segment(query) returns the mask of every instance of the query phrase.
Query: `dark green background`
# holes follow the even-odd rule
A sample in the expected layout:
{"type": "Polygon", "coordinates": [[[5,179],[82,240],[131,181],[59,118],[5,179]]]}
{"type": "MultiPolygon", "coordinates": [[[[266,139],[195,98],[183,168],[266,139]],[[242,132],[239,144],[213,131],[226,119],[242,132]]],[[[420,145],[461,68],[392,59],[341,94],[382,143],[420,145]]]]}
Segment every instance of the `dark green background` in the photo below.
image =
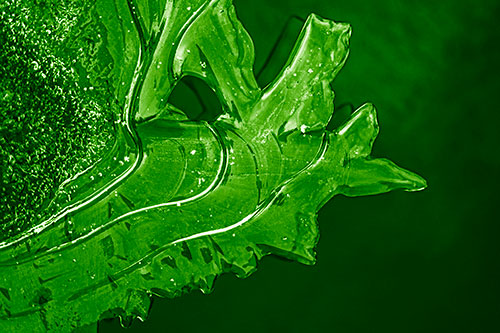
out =
{"type": "MultiPolygon", "coordinates": [[[[288,17],[293,14],[306,17],[311,11],[331,19],[350,22],[353,27],[350,58],[334,85],[337,103],[350,102],[357,106],[367,101],[374,102],[378,108],[381,133],[375,147],[375,155],[389,157],[402,166],[418,172],[428,180],[430,188],[420,193],[398,193],[351,199],[337,196],[319,212],[321,235],[316,266],[310,267],[272,257],[265,258],[255,274],[244,281],[228,275],[218,278],[214,293],[208,296],[196,292],[174,300],[155,300],[149,320],[145,323],[135,322],[128,332],[465,332],[500,332],[500,284],[498,192],[500,110],[498,106],[499,84],[499,29],[496,21],[500,14],[498,1],[437,1],[285,0],[278,1],[234,0],[238,14],[254,40],[257,54],[256,69],[260,68],[288,17]]],[[[101,322],[100,332],[121,331],[117,320],[101,322]]],[[[275,55],[281,59],[288,50],[275,55]]],[[[296,35],[295,24],[290,29],[296,35]]]]}

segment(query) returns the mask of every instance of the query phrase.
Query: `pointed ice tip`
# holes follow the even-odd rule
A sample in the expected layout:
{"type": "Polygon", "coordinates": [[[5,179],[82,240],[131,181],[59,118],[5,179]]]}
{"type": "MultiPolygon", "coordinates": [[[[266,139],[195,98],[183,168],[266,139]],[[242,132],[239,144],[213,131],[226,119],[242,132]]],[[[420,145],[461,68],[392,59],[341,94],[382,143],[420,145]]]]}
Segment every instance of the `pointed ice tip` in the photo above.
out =
{"type": "Polygon", "coordinates": [[[405,189],[406,192],[416,192],[421,191],[427,188],[428,185],[426,180],[422,177],[416,174],[412,173],[411,172],[411,177],[407,177],[410,186],[405,189]]]}
{"type": "Polygon", "coordinates": [[[336,33],[341,36],[341,40],[347,47],[349,44],[349,40],[352,34],[352,28],[350,24],[345,22],[338,22],[324,18],[316,14],[312,13],[308,17],[306,25],[310,25],[315,24],[325,27],[329,32],[327,34],[336,33]]]}
{"type": "Polygon", "coordinates": [[[401,184],[400,188],[407,192],[415,192],[424,190],[427,186],[427,181],[422,177],[415,173],[411,172],[411,171],[400,168],[400,174],[399,176],[401,180],[401,184]]]}

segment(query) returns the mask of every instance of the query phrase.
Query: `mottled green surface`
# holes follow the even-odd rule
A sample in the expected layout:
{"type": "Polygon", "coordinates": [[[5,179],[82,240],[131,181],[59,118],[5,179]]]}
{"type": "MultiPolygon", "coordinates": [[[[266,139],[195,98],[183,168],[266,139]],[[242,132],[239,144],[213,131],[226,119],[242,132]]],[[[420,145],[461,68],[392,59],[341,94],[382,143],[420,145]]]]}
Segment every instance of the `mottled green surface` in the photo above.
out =
{"type": "Polygon", "coordinates": [[[375,107],[371,104],[362,105],[341,125],[333,130],[327,129],[333,110],[333,93],[329,85],[347,60],[351,26],[309,15],[286,64],[270,85],[260,89],[253,75],[254,48],[250,37],[238,21],[231,1],[140,1],[102,0],[81,10],[68,43],[77,58],[74,66],[89,85],[82,89],[109,94],[111,114],[120,108],[115,125],[115,143],[92,167],[61,184],[48,208],[33,227],[0,243],[1,328],[5,331],[67,331],[96,322],[100,318],[120,316],[123,323],[148,315],[151,295],[173,298],[194,289],[210,292],[216,277],[228,271],[244,278],[256,270],[257,260],[272,254],[313,265],[318,234],[316,215],[319,208],[335,195],[358,196],[383,193],[396,189],[416,191],[426,188],[425,180],[387,160],[369,156],[378,131],[375,107]],[[200,77],[215,91],[222,105],[222,113],[215,121],[192,121],[167,101],[180,79],[188,75],[200,77]]]}
{"type": "Polygon", "coordinates": [[[77,72],[76,59],[82,57],[83,49],[77,51],[70,41],[75,32],[74,28],[84,8],[83,1],[13,1],[1,0],[0,5],[0,180],[0,242],[28,229],[50,214],[47,208],[60,183],[95,163],[113,139],[112,109],[99,89],[88,90],[89,84],[77,72]]]}

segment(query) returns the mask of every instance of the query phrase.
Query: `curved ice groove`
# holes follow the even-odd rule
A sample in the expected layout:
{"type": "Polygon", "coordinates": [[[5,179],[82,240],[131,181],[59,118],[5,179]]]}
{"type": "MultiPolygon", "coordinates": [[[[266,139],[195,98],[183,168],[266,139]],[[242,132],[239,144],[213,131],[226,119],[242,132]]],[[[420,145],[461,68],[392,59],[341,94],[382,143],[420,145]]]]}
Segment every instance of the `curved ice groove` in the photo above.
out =
{"type": "Polygon", "coordinates": [[[265,212],[275,201],[275,200],[285,187],[287,185],[294,180],[301,174],[307,170],[316,166],[322,161],[330,145],[330,136],[331,132],[325,131],[322,144],[315,159],[310,162],[293,176],[275,188],[267,200],[258,205],[254,211],[239,221],[227,227],[202,232],[181,238],[164,245],[155,250],[113,275],[115,279],[133,270],[146,265],[149,258],[159,255],[169,247],[176,244],[187,241],[197,239],[202,237],[215,235],[228,232],[241,226],[265,212]]]}
{"type": "Polygon", "coordinates": [[[229,226],[222,228],[203,232],[195,234],[176,240],[165,245],[165,247],[179,243],[185,241],[196,239],[201,237],[214,235],[230,231],[236,228],[241,226],[247,222],[251,219],[260,215],[273,204],[277,196],[280,194],[284,187],[297,178],[297,176],[309,169],[315,167],[323,160],[327,150],[329,146],[329,136],[325,135],[317,157],[307,165],[299,171],[292,177],[285,181],[274,190],[274,195],[271,194],[270,199],[264,202],[257,206],[256,210],[239,221],[229,226]]]}
{"type": "Polygon", "coordinates": [[[59,251],[68,246],[76,244],[99,232],[104,231],[114,224],[126,218],[142,212],[154,209],[171,206],[181,206],[181,205],[199,200],[218,188],[221,185],[227,174],[229,163],[229,155],[226,147],[222,142],[220,135],[214,127],[207,123],[206,126],[210,129],[221,145],[220,161],[216,176],[214,178],[213,182],[203,191],[191,197],[180,200],[163,203],[142,208],[129,212],[118,217],[82,236],[73,240],[70,242],[62,244],[59,246],[45,251],[48,253],[59,251]]]}
{"type": "MultiPolygon", "coordinates": [[[[207,122],[207,126],[218,140],[217,140],[221,145],[221,150],[219,167],[212,183],[203,191],[191,197],[186,198],[181,200],[172,201],[146,207],[133,211],[129,212],[118,217],[104,225],[101,227],[104,227],[109,224],[115,223],[123,219],[136,214],[153,209],[170,206],[180,206],[187,203],[199,200],[218,188],[225,178],[227,174],[229,162],[229,155],[225,146],[222,142],[220,138],[220,134],[211,126],[207,122]]],[[[80,239],[74,239],[72,243],[78,240],[80,239]]],[[[98,228],[93,231],[96,231],[100,228],[98,228]]],[[[82,237],[86,237],[86,235],[82,237]]]]}
{"type": "Polygon", "coordinates": [[[182,173],[179,177],[176,184],[174,190],[171,192],[175,194],[174,195],[178,192],[182,185],[185,179],[188,167],[188,161],[185,150],[184,149],[180,143],[176,140],[171,140],[181,147],[183,148],[181,150],[180,148],[181,157],[184,161],[184,165],[182,169],[182,173]]]}
{"type": "Polygon", "coordinates": [[[38,259],[47,255],[58,252],[75,245],[97,234],[106,230],[121,220],[139,213],[158,208],[170,206],[180,206],[187,203],[199,200],[218,188],[222,183],[226,176],[228,171],[229,161],[229,154],[226,146],[224,145],[221,137],[217,130],[209,124],[205,123],[220,144],[221,150],[219,167],[212,183],[203,191],[191,197],[180,200],[154,205],[131,211],[116,218],[104,224],[80,237],[76,238],[70,242],[67,242],[47,250],[39,254],[24,260],[18,260],[14,263],[9,261],[0,262],[0,267],[4,267],[21,264],[29,261],[38,259]]]}
{"type": "MultiPolygon", "coordinates": [[[[10,242],[3,241],[0,245],[0,250],[14,245],[35,234],[39,234],[62,219],[69,214],[79,210],[92,203],[118,184],[136,170],[141,159],[137,153],[138,158],[134,162],[131,167],[127,169],[127,170],[96,194],[92,194],[88,198],[66,207],[59,213],[42,222],[24,233],[18,238],[10,242]]],[[[140,75],[142,56],[141,48],[139,48],[139,52],[138,61],[132,82],[127,97],[125,116],[125,125],[129,135],[133,138],[135,138],[136,134],[132,129],[130,122],[129,113],[132,111],[126,107],[131,108],[131,101],[133,98],[133,93],[138,79],[140,75]]],[[[137,145],[137,140],[133,140],[136,145],[136,151],[140,149],[137,145]]]]}
{"type": "MultiPolygon", "coordinates": [[[[63,181],[58,187],[58,191],[62,191],[63,190],[65,186],[74,181],[81,176],[85,174],[95,166],[101,162],[103,158],[99,158],[95,163],[89,166],[85,169],[77,173],[73,176],[63,181]]],[[[57,198],[57,193],[56,196],[49,202],[48,207],[49,207],[54,203],[57,198]]]]}
{"type": "MultiPolygon", "coordinates": [[[[255,211],[245,217],[237,222],[229,226],[223,228],[202,232],[178,239],[162,246],[146,255],[125,268],[111,275],[115,281],[127,274],[150,263],[149,259],[158,255],[165,251],[170,246],[186,241],[197,239],[202,237],[215,235],[227,232],[239,227],[266,211],[275,201],[275,200],[284,188],[284,187],[295,179],[302,173],[311,168],[316,166],[324,157],[329,146],[331,132],[326,131],[323,140],[322,145],[318,151],[316,158],[290,178],[277,187],[269,197],[269,199],[257,206],[255,211]]],[[[73,299],[82,295],[86,294],[99,287],[110,283],[108,279],[102,279],[94,284],[76,291],[69,299],[73,299]]]]}
{"type": "MultiPolygon", "coordinates": [[[[92,203],[121,182],[136,170],[141,162],[141,156],[137,153],[137,158],[130,168],[129,168],[118,177],[96,194],[95,192],[88,197],[64,208],[62,211],[22,233],[19,237],[13,240],[0,242],[0,250],[13,246],[36,234],[40,234],[51,226],[55,224],[68,215],[81,209],[92,203]]],[[[125,126],[129,135],[133,138],[136,145],[136,151],[141,150],[137,144],[138,138],[136,133],[131,124],[132,105],[134,98],[134,93],[138,80],[141,75],[141,70],[143,66],[143,52],[144,42],[142,39],[138,51],[138,59],[132,82],[126,98],[125,109],[125,120],[121,124],[125,126]]],[[[183,28],[187,29],[190,23],[194,22],[199,15],[212,1],[204,3],[192,16],[183,28]]],[[[86,171],[92,168],[95,164],[70,179],[64,181],[60,186],[62,186],[82,175],[86,171]]],[[[168,8],[166,7],[163,14],[164,18],[168,8]]],[[[134,14],[131,10],[131,14],[134,18],[134,14]]],[[[137,22],[135,22],[136,27],[137,29],[137,22]]],[[[181,204],[183,203],[181,199],[181,204]]]]}
{"type": "MultiPolygon", "coordinates": [[[[215,235],[228,232],[243,225],[249,221],[265,212],[268,208],[272,206],[278,196],[286,186],[288,184],[294,180],[301,174],[307,170],[316,166],[324,157],[330,144],[330,138],[331,132],[326,131],[320,148],[315,158],[299,171],[292,177],[281,184],[272,192],[268,199],[257,206],[255,211],[245,217],[232,225],[226,227],[213,230],[210,230],[184,237],[173,241],[154,250],[125,268],[111,275],[115,281],[127,274],[141,267],[145,266],[149,263],[149,259],[158,255],[165,251],[170,246],[186,241],[197,239],[202,237],[215,235]]],[[[75,292],[69,299],[73,299],[80,296],[88,293],[102,286],[110,283],[108,279],[103,279],[90,286],[81,289],[75,292]]]]}

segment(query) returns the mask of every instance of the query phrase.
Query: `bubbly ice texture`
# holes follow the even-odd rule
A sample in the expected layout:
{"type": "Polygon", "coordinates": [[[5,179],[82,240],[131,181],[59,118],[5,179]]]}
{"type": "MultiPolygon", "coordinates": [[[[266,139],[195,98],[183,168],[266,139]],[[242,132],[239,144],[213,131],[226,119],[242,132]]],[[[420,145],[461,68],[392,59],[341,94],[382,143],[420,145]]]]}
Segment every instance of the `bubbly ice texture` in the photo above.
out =
{"type": "Polygon", "coordinates": [[[86,169],[97,161],[113,142],[113,119],[114,109],[109,95],[103,86],[91,84],[85,75],[79,75],[79,68],[75,65],[76,59],[84,62],[85,55],[89,53],[90,44],[77,47],[71,45],[72,36],[78,32],[78,19],[85,11],[85,7],[75,2],[48,0],[43,2],[2,0],[0,4],[0,242],[27,230],[55,212],[47,209],[60,183],[86,169]]]}

